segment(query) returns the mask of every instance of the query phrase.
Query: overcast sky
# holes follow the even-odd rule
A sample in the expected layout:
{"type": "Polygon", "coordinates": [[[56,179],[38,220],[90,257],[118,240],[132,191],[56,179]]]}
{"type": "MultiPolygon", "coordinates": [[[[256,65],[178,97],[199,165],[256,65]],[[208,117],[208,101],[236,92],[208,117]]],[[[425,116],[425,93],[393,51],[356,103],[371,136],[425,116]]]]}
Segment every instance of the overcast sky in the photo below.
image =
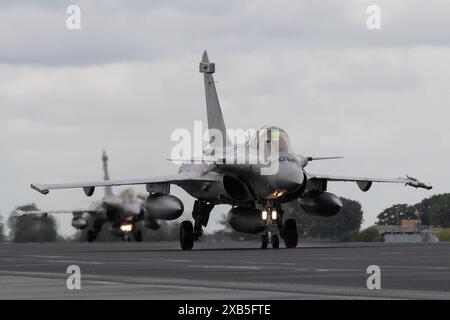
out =
{"type": "MultiPolygon", "coordinates": [[[[364,212],[364,227],[374,223],[378,212],[395,203],[415,203],[435,193],[449,192],[449,169],[450,147],[449,131],[450,69],[450,4],[449,0],[343,1],[205,1],[56,1],[0,1],[0,212],[5,218],[17,205],[34,202],[42,209],[71,209],[88,207],[91,201],[80,190],[54,191],[45,197],[30,189],[30,182],[53,183],[101,179],[101,149],[108,150],[112,178],[132,178],[175,173],[178,167],[167,161],[174,143],[170,141],[170,133],[177,128],[193,129],[194,120],[206,120],[203,81],[197,67],[203,50],[208,49],[210,60],[216,63],[217,87],[226,123],[231,128],[255,128],[267,124],[280,126],[288,132],[297,153],[309,156],[344,155],[344,159],[310,164],[307,169],[311,172],[363,176],[396,177],[408,174],[430,182],[434,187],[432,191],[417,190],[399,185],[375,184],[369,192],[363,194],[354,183],[329,183],[329,191],[361,202],[364,212]],[[381,30],[368,30],[366,9],[371,3],[381,7],[381,30]],[[72,3],[81,7],[81,30],[68,30],[66,9],[72,3]]],[[[185,204],[185,216],[190,215],[193,200],[179,188],[172,188],[185,204]]],[[[60,233],[71,234],[70,217],[59,219],[60,233]]],[[[215,217],[229,210],[225,205],[215,209],[215,217]]],[[[93,198],[99,200],[103,193],[98,189],[93,198]]]]}

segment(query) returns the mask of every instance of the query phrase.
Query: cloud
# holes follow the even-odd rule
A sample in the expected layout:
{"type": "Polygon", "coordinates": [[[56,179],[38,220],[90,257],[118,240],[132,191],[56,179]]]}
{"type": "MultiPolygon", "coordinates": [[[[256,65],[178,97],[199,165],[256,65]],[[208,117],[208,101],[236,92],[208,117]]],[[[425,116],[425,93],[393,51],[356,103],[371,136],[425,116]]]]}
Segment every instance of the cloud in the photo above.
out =
{"type": "Polygon", "coordinates": [[[419,45],[432,45],[447,46],[450,33],[450,24],[446,14],[450,8],[448,1],[435,1],[432,6],[424,6],[421,1],[379,1],[382,12],[382,30],[375,32],[368,31],[365,25],[367,17],[366,10],[371,1],[291,1],[237,1],[190,1],[188,5],[182,1],[131,1],[126,3],[105,1],[54,1],[6,3],[0,13],[0,36],[4,44],[0,56],[0,61],[15,64],[76,65],[99,64],[126,61],[150,61],[194,51],[206,47],[222,54],[263,50],[279,47],[289,50],[300,48],[318,47],[331,49],[335,48],[382,47],[409,47],[419,45]],[[74,3],[80,6],[82,14],[82,29],[78,31],[66,30],[66,6],[74,3]]]}

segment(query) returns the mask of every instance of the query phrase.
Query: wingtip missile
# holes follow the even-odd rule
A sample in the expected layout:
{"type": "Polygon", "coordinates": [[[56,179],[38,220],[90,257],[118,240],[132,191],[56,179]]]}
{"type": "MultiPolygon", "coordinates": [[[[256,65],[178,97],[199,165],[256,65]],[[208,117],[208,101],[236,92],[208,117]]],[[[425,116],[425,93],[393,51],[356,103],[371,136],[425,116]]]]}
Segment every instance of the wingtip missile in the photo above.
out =
{"type": "Polygon", "coordinates": [[[406,175],[407,180],[406,185],[416,188],[422,188],[427,190],[431,190],[433,188],[431,185],[421,181],[419,179],[406,175]]]}
{"type": "Polygon", "coordinates": [[[34,183],[36,184],[31,184],[31,188],[39,192],[40,193],[45,195],[49,193],[49,189],[42,185],[38,184],[34,183]]]}
{"type": "Polygon", "coordinates": [[[345,157],[342,156],[332,156],[328,157],[307,157],[308,162],[309,161],[320,160],[326,160],[337,159],[341,159],[345,157]]]}

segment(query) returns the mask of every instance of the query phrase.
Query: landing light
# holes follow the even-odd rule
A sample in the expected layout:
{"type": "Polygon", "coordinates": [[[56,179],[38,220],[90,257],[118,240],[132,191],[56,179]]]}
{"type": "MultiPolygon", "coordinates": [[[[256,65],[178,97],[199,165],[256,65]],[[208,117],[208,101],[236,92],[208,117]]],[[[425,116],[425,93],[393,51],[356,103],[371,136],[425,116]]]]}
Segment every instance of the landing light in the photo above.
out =
{"type": "Polygon", "coordinates": [[[134,227],[130,224],[124,224],[120,226],[120,230],[123,232],[131,232],[133,228],[134,227]]]}
{"type": "Polygon", "coordinates": [[[277,198],[282,196],[285,192],[286,191],[275,191],[271,194],[273,198],[277,198]]]}
{"type": "Polygon", "coordinates": [[[276,220],[277,218],[277,211],[276,210],[272,210],[271,215],[272,220],[276,220]]]}
{"type": "Polygon", "coordinates": [[[267,220],[268,214],[267,210],[263,210],[262,213],[262,220],[267,220]]]}

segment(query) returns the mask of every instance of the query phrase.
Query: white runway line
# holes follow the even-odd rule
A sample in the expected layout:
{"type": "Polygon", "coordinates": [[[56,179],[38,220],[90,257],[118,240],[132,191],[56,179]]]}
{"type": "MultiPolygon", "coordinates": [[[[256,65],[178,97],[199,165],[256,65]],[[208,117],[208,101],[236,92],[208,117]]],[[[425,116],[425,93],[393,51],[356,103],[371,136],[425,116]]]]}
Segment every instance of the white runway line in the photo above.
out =
{"type": "Polygon", "coordinates": [[[360,272],[364,273],[366,271],[363,269],[347,269],[349,268],[344,269],[326,268],[328,269],[322,268],[295,268],[294,271],[314,272],[320,272],[322,273],[327,272],[331,273],[340,272],[360,272]]]}
{"type": "Polygon", "coordinates": [[[163,261],[170,262],[184,262],[182,263],[187,262],[192,262],[192,260],[182,259],[167,259],[163,261]]]}
{"type": "Polygon", "coordinates": [[[394,266],[390,265],[380,265],[380,268],[384,268],[401,269],[421,270],[446,270],[450,271],[450,268],[448,267],[444,267],[426,266],[402,266],[398,265],[394,266]]]}
{"type": "Polygon", "coordinates": [[[78,264],[82,265],[83,264],[87,264],[100,265],[104,264],[103,262],[91,261],[85,261],[67,260],[47,260],[44,262],[55,263],[63,263],[78,264]]]}
{"type": "Polygon", "coordinates": [[[262,269],[262,267],[250,266],[234,266],[216,265],[191,265],[188,267],[195,268],[207,268],[212,269],[210,268],[223,269],[241,269],[254,270],[258,270],[262,269]]]}
{"type": "Polygon", "coordinates": [[[47,255],[22,255],[25,257],[41,258],[54,259],[60,259],[65,257],[63,256],[47,255]]]}
{"type": "Polygon", "coordinates": [[[275,265],[292,266],[296,265],[296,263],[282,262],[274,262],[256,261],[249,261],[247,262],[243,262],[246,264],[254,264],[275,265]]]}
{"type": "Polygon", "coordinates": [[[375,254],[382,255],[403,255],[407,253],[401,252],[379,252],[375,254]]]}

